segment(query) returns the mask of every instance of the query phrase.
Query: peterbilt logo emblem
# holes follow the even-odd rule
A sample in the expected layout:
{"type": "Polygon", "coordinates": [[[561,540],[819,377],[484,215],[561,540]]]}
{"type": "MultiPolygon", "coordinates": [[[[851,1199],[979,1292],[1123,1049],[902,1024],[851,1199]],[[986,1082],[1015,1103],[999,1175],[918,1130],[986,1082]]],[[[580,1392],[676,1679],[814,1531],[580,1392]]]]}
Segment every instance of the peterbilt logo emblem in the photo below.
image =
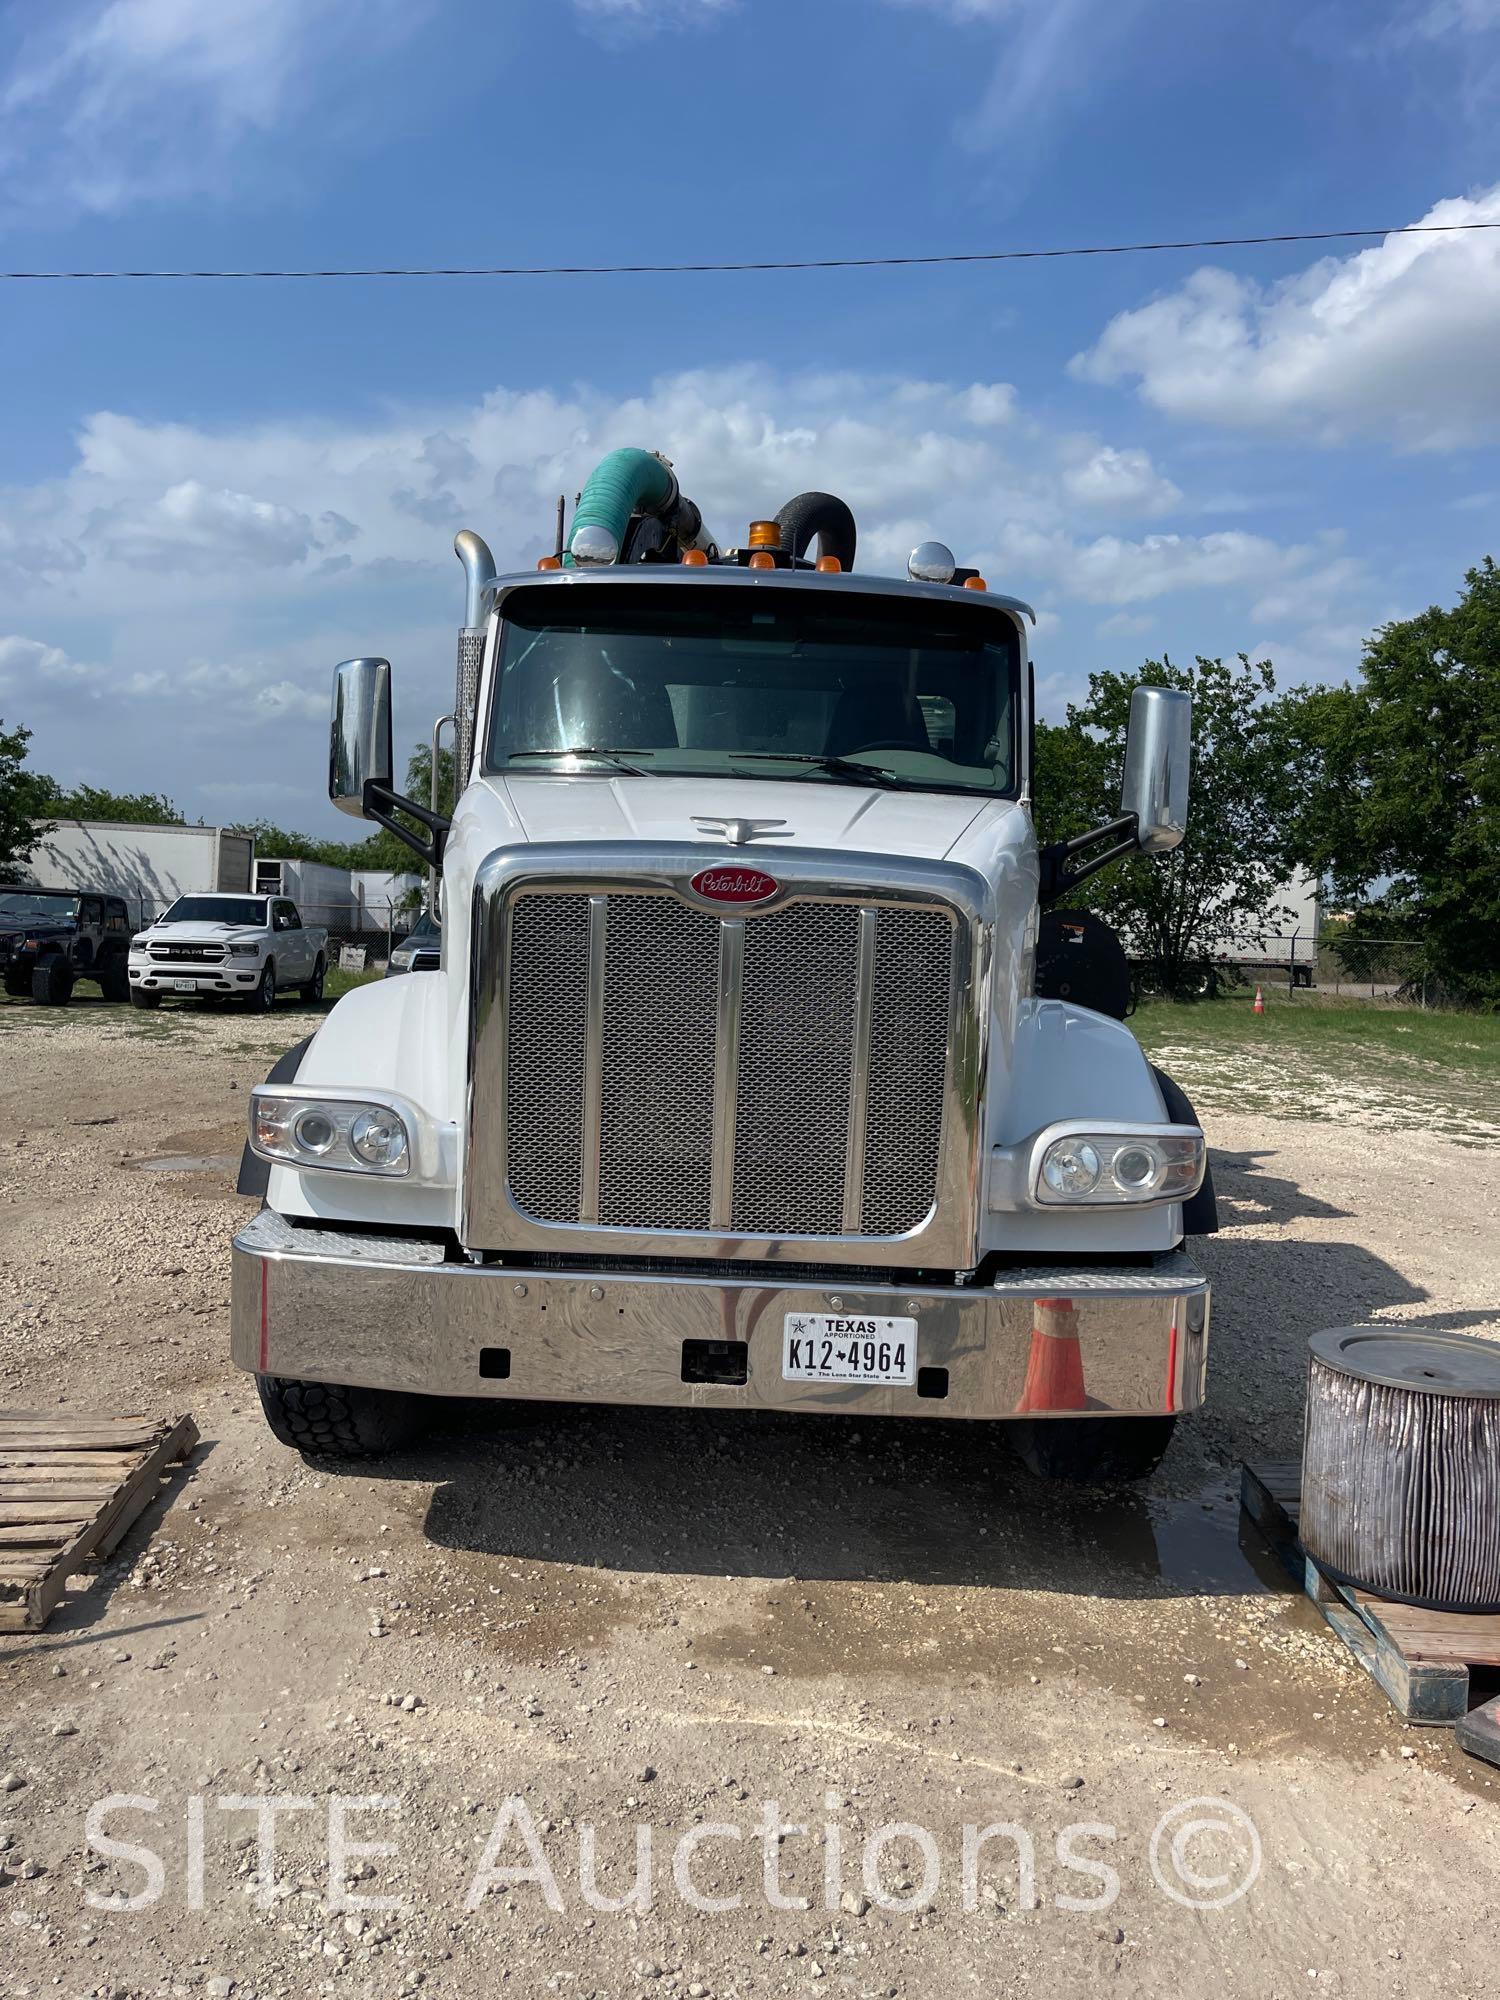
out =
{"type": "Polygon", "coordinates": [[[717,866],[702,870],[691,879],[691,888],[699,896],[712,901],[742,904],[759,903],[775,895],[780,887],[779,881],[767,874],[747,867],[717,866]]]}

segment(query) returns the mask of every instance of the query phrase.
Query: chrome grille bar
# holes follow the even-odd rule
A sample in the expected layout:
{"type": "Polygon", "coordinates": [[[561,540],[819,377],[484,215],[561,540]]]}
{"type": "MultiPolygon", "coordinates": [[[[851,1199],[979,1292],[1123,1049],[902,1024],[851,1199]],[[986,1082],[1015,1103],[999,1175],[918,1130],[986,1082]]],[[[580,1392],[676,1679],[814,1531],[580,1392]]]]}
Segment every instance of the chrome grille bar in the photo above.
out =
{"type": "Polygon", "coordinates": [[[869,1064],[874,1001],[878,911],[865,906],[859,913],[854,1029],[850,1079],[844,1177],[843,1226],[846,1234],[860,1233],[863,1220],[864,1165],[869,1094],[869,1064]]]}
{"type": "Polygon", "coordinates": [[[732,1222],[745,947],[745,919],[725,918],[720,924],[717,989],[710,1218],[712,1227],[727,1229],[732,1222]]]}
{"type": "Polygon", "coordinates": [[[599,1221],[600,1171],[602,1135],[603,1059],[608,930],[608,897],[596,893],[588,898],[588,949],[583,1079],[584,1097],[579,1221],[599,1221]]]}

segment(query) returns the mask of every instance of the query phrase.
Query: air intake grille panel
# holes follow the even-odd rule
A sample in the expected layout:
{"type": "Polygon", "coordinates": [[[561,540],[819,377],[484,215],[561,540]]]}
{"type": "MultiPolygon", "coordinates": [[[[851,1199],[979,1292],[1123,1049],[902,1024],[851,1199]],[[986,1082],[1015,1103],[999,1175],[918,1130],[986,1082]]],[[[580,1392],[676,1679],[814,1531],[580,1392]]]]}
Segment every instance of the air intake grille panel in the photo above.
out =
{"type": "Polygon", "coordinates": [[[945,909],[800,897],[771,912],[732,916],[693,907],[668,890],[601,887],[592,894],[520,888],[509,899],[504,1098],[510,1200],[535,1221],[635,1232],[681,1231],[781,1237],[899,1236],[919,1228],[935,1208],[941,1162],[956,921],[945,909]],[[861,1035],[861,929],[865,932],[866,1038],[861,1035]]]}

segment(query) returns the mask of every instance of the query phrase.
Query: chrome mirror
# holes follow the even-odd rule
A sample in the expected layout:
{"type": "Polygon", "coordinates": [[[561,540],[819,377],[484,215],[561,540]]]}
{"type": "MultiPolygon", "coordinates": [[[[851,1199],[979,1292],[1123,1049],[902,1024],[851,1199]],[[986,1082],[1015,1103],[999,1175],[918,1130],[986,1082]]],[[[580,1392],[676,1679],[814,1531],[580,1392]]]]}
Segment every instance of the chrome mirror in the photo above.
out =
{"type": "Polygon", "coordinates": [[[1189,810],[1192,697],[1181,690],[1142,684],[1132,692],[1121,795],[1121,814],[1134,814],[1137,820],[1136,843],[1143,853],[1164,852],[1176,847],[1184,836],[1189,810]]]}
{"type": "Polygon", "coordinates": [[[919,544],[911,551],[908,561],[908,576],[915,581],[950,585],[955,575],[957,566],[953,551],[939,541],[929,540],[919,544]]]}
{"type": "Polygon", "coordinates": [[[389,662],[381,658],[361,658],[342,662],[335,670],[332,697],[329,774],[329,798],[340,809],[356,817],[365,817],[365,787],[371,780],[389,789],[392,784],[391,720],[391,672],[389,662]]]}

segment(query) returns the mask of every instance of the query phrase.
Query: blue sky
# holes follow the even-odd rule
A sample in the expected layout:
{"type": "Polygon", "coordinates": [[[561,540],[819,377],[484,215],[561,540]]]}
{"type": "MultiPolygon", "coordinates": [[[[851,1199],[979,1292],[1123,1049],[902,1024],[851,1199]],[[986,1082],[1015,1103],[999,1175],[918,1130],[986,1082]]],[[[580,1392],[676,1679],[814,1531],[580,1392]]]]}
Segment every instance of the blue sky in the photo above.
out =
{"type": "MultiPolygon", "coordinates": [[[[550,538],[551,500],[618,442],[663,449],[723,540],[811,484],[844,492],[862,523],[861,566],[899,571],[910,543],[934,533],[1042,612],[1035,645],[1045,709],[1056,715],[1094,666],[1127,667],[1162,651],[1267,653],[1288,679],[1347,677],[1373,624],[1455,595],[1464,569],[1500,545],[1500,233],[936,270],[618,279],[0,287],[0,716],[34,729],[33,761],[65,780],[168,791],[190,815],[336,829],[320,787],[329,668],[340,657],[378,650],[394,660],[401,741],[417,739],[446,701],[461,591],[452,533],[477,527],[505,565],[529,565],[550,538]]],[[[1500,217],[1500,0],[387,0],[29,0],[0,8],[0,264],[10,267],[674,261],[963,250],[1500,217]]]]}

